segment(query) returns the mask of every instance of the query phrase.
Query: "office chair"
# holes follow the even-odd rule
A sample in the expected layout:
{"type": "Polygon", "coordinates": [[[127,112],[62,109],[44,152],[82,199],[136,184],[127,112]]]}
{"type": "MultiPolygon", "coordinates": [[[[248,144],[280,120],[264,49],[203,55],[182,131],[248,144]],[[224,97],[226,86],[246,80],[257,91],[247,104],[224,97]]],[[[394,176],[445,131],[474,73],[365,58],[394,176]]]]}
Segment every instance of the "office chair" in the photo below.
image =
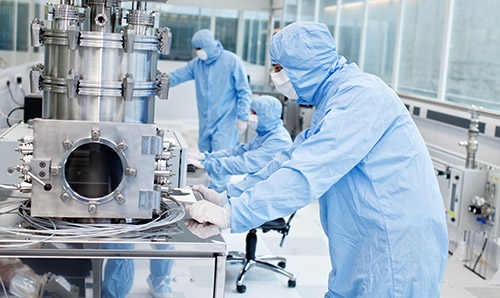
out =
{"type": "MultiPolygon", "coordinates": [[[[292,288],[296,286],[296,276],[288,271],[284,270],[286,266],[286,258],[272,255],[255,256],[257,240],[256,229],[251,229],[246,236],[246,253],[231,251],[229,252],[227,258],[227,262],[232,263],[238,262],[243,264],[243,266],[236,281],[236,288],[239,293],[243,293],[246,291],[246,287],[243,283],[246,274],[254,265],[259,267],[279,273],[289,278],[288,282],[288,286],[292,288]],[[271,263],[268,261],[278,261],[277,265],[271,263]]],[[[282,247],[285,237],[288,235],[290,227],[290,223],[295,214],[295,211],[288,219],[286,222],[284,218],[279,218],[265,223],[259,227],[264,233],[274,230],[282,234],[283,235],[279,246],[282,247]]]]}

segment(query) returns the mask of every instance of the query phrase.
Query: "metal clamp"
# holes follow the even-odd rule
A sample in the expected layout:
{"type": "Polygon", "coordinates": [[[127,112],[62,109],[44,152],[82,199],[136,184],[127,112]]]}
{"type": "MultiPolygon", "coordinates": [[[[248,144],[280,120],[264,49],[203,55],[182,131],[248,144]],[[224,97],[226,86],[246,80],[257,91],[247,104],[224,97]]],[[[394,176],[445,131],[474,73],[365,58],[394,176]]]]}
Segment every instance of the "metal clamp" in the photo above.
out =
{"type": "Polygon", "coordinates": [[[123,47],[125,52],[128,53],[132,53],[134,49],[135,36],[136,36],[135,32],[134,27],[133,25],[129,25],[125,30],[124,34],[123,35],[123,47]]]}
{"type": "Polygon", "coordinates": [[[67,77],[67,97],[71,99],[75,99],[77,96],[78,87],[79,81],[79,77],[74,69],[71,69],[67,77]]]}
{"type": "Polygon", "coordinates": [[[80,34],[80,28],[76,22],[74,21],[72,21],[69,26],[67,31],[68,37],[68,48],[71,50],[76,50],[78,46],[78,42],[80,34]]]}
{"type": "Polygon", "coordinates": [[[32,47],[39,47],[43,45],[44,44],[43,31],[45,27],[43,21],[38,20],[40,19],[35,18],[32,22],[31,27],[31,43],[32,47]]]}
{"type": "Polygon", "coordinates": [[[41,91],[43,84],[43,78],[42,73],[43,75],[44,65],[42,64],[38,64],[32,68],[30,72],[30,89],[31,93],[38,93],[41,91]]]}
{"type": "Polygon", "coordinates": [[[125,101],[131,101],[133,97],[134,85],[134,81],[133,76],[131,73],[127,73],[123,79],[122,88],[122,95],[125,101]]]}
{"type": "Polygon", "coordinates": [[[167,73],[160,73],[158,70],[157,75],[157,95],[159,99],[166,100],[168,99],[168,95],[170,86],[170,81],[169,77],[167,73]]]}
{"type": "Polygon", "coordinates": [[[166,27],[164,28],[159,28],[157,32],[157,35],[159,39],[159,53],[164,55],[168,55],[170,52],[171,46],[172,34],[170,30],[170,28],[166,27]]]}

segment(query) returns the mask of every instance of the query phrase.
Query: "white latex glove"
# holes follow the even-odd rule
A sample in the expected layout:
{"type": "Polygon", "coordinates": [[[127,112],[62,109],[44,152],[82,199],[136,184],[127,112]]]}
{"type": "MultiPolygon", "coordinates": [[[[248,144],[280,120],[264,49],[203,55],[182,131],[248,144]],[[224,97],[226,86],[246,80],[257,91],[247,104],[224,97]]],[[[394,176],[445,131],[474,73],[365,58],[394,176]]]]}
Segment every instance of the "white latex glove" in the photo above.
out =
{"type": "Polygon", "coordinates": [[[184,222],[188,229],[195,235],[200,238],[204,239],[220,234],[220,230],[216,225],[212,224],[205,223],[205,224],[198,223],[196,220],[192,219],[186,219],[184,222]]]}
{"type": "Polygon", "coordinates": [[[204,159],[205,157],[204,153],[193,152],[189,152],[188,150],[188,160],[191,159],[199,160],[199,161],[204,159]]]}
{"type": "Polygon", "coordinates": [[[193,192],[198,192],[196,193],[200,194],[203,199],[219,206],[223,206],[223,200],[221,195],[217,192],[202,185],[196,185],[192,187],[193,192]]]}
{"type": "Polygon", "coordinates": [[[204,167],[203,163],[199,160],[195,159],[192,159],[188,157],[187,162],[187,164],[191,164],[195,166],[196,168],[200,169],[204,169],[204,167]]]}
{"type": "Polygon", "coordinates": [[[189,213],[192,218],[198,222],[203,224],[210,223],[216,225],[220,230],[230,228],[230,205],[228,204],[224,207],[220,207],[215,204],[205,200],[202,200],[186,207],[186,209],[189,213]]]}
{"type": "Polygon", "coordinates": [[[248,126],[248,121],[239,119],[237,121],[237,129],[239,134],[243,134],[246,130],[248,126]]]}

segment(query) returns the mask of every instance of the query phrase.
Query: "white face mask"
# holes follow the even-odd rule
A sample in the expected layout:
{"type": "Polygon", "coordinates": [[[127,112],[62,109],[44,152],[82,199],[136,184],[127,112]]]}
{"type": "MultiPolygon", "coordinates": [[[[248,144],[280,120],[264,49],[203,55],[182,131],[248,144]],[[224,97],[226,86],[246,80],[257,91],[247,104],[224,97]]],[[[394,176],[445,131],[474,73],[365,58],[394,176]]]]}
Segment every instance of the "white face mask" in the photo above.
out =
{"type": "Polygon", "coordinates": [[[250,114],[248,118],[248,128],[251,129],[256,130],[258,125],[258,119],[257,115],[253,114],[250,114]]]}
{"type": "Polygon", "coordinates": [[[198,57],[202,60],[206,60],[208,57],[208,56],[205,50],[201,49],[200,50],[196,50],[196,53],[198,57]]]}
{"type": "Polygon", "coordinates": [[[276,73],[271,73],[271,78],[277,90],[288,98],[290,99],[294,99],[294,100],[298,99],[298,96],[288,76],[284,70],[283,68],[280,72],[276,73]]]}

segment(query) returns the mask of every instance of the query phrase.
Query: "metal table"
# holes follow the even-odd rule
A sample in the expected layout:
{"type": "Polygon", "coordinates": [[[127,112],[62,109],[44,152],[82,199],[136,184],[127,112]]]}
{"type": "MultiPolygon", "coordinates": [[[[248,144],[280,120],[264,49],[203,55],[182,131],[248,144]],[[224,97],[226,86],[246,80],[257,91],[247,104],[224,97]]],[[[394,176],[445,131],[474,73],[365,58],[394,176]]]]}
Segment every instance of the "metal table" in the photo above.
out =
{"type": "MultiPolygon", "coordinates": [[[[39,275],[50,272],[64,277],[69,281],[79,278],[85,280],[86,291],[80,290],[78,297],[101,297],[101,286],[103,279],[103,271],[108,261],[114,259],[127,260],[135,264],[135,280],[131,292],[148,292],[144,282],[147,276],[138,276],[139,268],[148,269],[149,260],[162,260],[173,263],[170,275],[172,289],[175,297],[210,297],[219,298],[224,297],[224,290],[226,259],[226,244],[220,235],[205,239],[201,239],[191,233],[181,220],[177,228],[182,233],[171,236],[167,236],[160,230],[156,239],[152,240],[129,241],[125,240],[95,240],[91,239],[72,241],[53,241],[49,240],[36,245],[22,248],[0,248],[0,258],[18,258],[28,265],[39,275]],[[62,269],[55,265],[62,264],[62,269]]],[[[0,245],[28,243],[30,241],[10,235],[0,234],[0,245]]]]}

